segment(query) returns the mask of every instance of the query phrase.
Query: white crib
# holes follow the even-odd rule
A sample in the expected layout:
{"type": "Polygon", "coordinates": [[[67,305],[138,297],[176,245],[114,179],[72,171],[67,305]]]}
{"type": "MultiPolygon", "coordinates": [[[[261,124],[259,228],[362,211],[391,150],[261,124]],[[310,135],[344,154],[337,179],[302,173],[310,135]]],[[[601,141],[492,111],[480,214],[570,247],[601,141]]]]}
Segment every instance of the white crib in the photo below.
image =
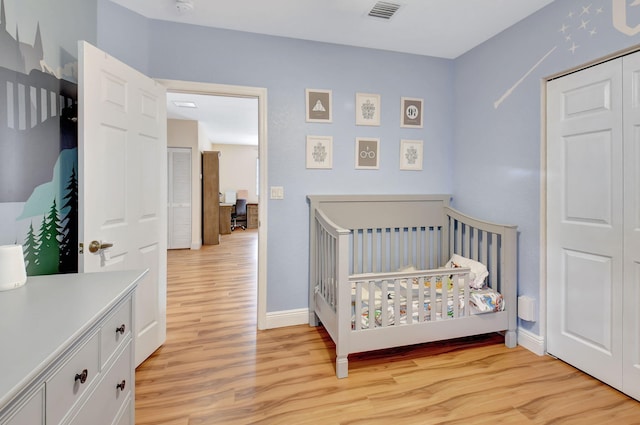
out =
{"type": "Polygon", "coordinates": [[[450,195],[310,195],[310,326],[322,324],[336,345],[336,375],[340,378],[348,376],[348,354],[495,332],[505,331],[505,344],[509,347],[516,346],[517,311],[517,226],[495,224],[475,219],[456,211],[449,206],[450,195]],[[488,273],[482,293],[469,288],[475,276],[469,267],[447,268],[443,267],[454,254],[482,263],[488,273]],[[482,314],[470,307],[472,300],[489,292],[498,295],[503,301],[500,309],[482,314]]]}

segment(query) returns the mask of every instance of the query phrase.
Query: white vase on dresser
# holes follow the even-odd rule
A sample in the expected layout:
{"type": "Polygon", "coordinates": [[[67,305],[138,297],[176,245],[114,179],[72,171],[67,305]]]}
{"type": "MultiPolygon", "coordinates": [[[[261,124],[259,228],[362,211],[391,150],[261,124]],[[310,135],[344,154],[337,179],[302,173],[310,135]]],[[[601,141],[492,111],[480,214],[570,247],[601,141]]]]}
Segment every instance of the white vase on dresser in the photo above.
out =
{"type": "Polygon", "coordinates": [[[137,283],[147,271],[120,271],[112,272],[29,277],[25,285],[17,289],[0,293],[0,400],[0,425],[52,425],[59,424],[90,425],[134,424],[135,377],[134,354],[134,296],[137,283]]]}

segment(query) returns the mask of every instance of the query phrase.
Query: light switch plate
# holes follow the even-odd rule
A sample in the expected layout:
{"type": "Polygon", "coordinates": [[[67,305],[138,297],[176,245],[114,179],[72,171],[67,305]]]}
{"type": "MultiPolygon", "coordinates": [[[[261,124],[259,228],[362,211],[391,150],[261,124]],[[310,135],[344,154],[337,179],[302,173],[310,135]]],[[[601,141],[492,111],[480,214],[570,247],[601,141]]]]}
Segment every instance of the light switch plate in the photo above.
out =
{"type": "Polygon", "coordinates": [[[284,199],[284,191],[283,187],[279,186],[272,186],[270,189],[270,198],[273,199],[284,199]]]}

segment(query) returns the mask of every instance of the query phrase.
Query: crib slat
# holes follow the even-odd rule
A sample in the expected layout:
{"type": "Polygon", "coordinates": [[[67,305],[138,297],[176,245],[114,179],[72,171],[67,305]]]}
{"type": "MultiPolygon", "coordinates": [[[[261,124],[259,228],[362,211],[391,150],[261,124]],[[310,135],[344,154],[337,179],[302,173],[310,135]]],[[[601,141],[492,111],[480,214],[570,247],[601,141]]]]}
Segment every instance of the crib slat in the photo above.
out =
{"type": "Polygon", "coordinates": [[[369,239],[369,229],[363,229],[362,236],[362,272],[364,273],[371,272],[370,263],[371,247],[369,239]]]}
{"type": "Polygon", "coordinates": [[[400,326],[400,313],[401,295],[400,282],[397,278],[393,283],[394,285],[394,302],[393,300],[394,308],[394,313],[393,322],[394,326],[400,326]]]}
{"type": "Polygon", "coordinates": [[[362,281],[357,281],[359,282],[355,282],[355,293],[353,301],[354,309],[354,325],[355,330],[360,330],[362,327],[362,311],[363,307],[362,298],[362,281]]]}
{"type": "Polygon", "coordinates": [[[406,306],[406,324],[413,324],[413,291],[412,284],[409,280],[405,280],[405,284],[406,288],[405,290],[406,306]]]}
{"type": "Polygon", "coordinates": [[[424,277],[420,277],[417,281],[418,287],[418,321],[421,322],[425,321],[426,319],[424,292],[425,287],[424,282],[424,277]]]}
{"type": "MultiPolygon", "coordinates": [[[[453,314],[453,318],[458,318],[460,313],[459,310],[459,299],[458,301],[459,293],[459,279],[460,281],[459,275],[453,276],[453,285],[451,291],[452,308],[453,314]]],[[[448,290],[448,281],[446,286],[448,290]]],[[[445,285],[443,281],[443,288],[445,285]]],[[[443,292],[444,294],[444,289],[443,292]]]]}
{"type": "Polygon", "coordinates": [[[490,257],[490,267],[489,271],[490,275],[490,284],[493,289],[499,291],[503,288],[497,288],[496,282],[498,282],[498,260],[499,262],[498,253],[498,249],[499,243],[498,239],[499,237],[496,233],[492,234],[490,257]]]}
{"type": "Polygon", "coordinates": [[[487,239],[488,235],[486,231],[480,231],[481,241],[480,250],[479,261],[484,264],[488,264],[487,261],[487,239]]]}
{"type": "Polygon", "coordinates": [[[369,281],[368,289],[369,291],[369,297],[368,320],[368,327],[372,330],[375,326],[375,315],[376,311],[375,298],[375,281],[369,281]]]}
{"type": "Polygon", "coordinates": [[[381,281],[382,288],[381,313],[381,327],[385,327],[389,326],[389,317],[388,313],[389,301],[389,292],[388,281],[381,281]]]}

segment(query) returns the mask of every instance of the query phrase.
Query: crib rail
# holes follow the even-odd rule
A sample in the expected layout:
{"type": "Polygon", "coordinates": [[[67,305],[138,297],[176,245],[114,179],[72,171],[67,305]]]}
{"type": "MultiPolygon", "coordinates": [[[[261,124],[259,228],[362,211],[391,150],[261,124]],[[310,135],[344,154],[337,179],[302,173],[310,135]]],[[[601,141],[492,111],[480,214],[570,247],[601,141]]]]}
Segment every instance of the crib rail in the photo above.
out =
{"type": "Polygon", "coordinates": [[[445,227],[444,232],[446,236],[443,249],[450,256],[454,253],[480,262],[486,265],[489,272],[487,279],[487,286],[502,294],[507,307],[509,326],[505,338],[506,345],[512,347],[516,345],[517,309],[517,226],[498,224],[476,219],[460,212],[446,205],[443,210],[445,217],[445,227]]]}
{"type": "Polygon", "coordinates": [[[470,315],[469,306],[469,268],[452,268],[450,269],[426,270],[411,272],[355,274],[349,277],[351,287],[353,312],[352,329],[356,331],[391,326],[401,326],[433,320],[450,320],[470,315]]]}
{"type": "Polygon", "coordinates": [[[374,227],[353,229],[350,239],[351,255],[350,274],[394,272],[409,267],[426,270],[438,267],[448,260],[441,257],[442,235],[442,226],[412,226],[410,227],[374,227]]]}

